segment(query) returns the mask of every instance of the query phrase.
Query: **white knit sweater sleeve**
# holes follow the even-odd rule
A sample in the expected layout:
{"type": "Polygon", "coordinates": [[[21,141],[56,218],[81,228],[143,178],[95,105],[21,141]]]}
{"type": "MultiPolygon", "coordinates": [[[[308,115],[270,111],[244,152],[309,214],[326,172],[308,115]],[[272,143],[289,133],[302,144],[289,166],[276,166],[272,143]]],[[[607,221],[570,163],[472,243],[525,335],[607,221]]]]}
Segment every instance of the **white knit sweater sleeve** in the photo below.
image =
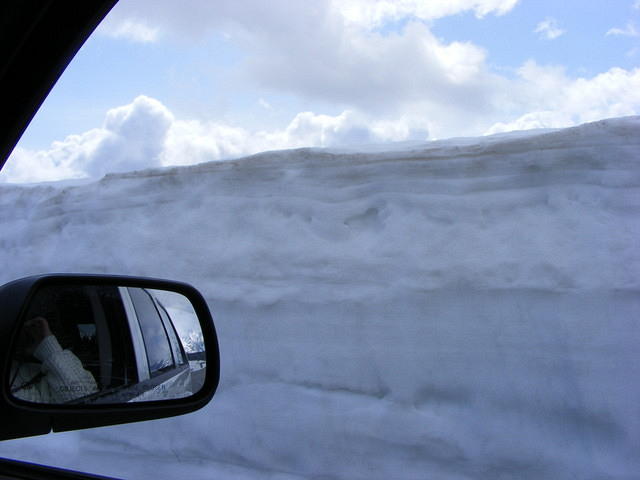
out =
{"type": "Polygon", "coordinates": [[[45,378],[49,386],[50,398],[50,403],[60,403],[83,397],[90,394],[97,392],[97,385],[91,373],[84,369],[82,363],[71,351],[62,349],[55,336],[51,335],[44,338],[34,352],[34,356],[43,362],[42,371],[46,373],[45,378]]]}

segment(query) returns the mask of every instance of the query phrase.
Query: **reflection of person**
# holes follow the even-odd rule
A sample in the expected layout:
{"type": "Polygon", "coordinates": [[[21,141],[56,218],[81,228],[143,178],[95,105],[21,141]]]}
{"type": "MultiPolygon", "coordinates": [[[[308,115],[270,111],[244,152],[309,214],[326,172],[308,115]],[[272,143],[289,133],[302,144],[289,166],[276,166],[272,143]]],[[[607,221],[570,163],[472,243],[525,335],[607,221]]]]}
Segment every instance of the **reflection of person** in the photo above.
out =
{"type": "Polygon", "coordinates": [[[42,317],[35,317],[25,323],[23,330],[26,334],[31,345],[29,349],[31,354],[43,363],[13,362],[11,374],[11,393],[20,399],[38,403],[62,403],[82,397],[97,392],[98,388],[93,375],[83,368],[82,362],[69,350],[63,350],[58,341],[51,331],[47,320],[42,317]]]}

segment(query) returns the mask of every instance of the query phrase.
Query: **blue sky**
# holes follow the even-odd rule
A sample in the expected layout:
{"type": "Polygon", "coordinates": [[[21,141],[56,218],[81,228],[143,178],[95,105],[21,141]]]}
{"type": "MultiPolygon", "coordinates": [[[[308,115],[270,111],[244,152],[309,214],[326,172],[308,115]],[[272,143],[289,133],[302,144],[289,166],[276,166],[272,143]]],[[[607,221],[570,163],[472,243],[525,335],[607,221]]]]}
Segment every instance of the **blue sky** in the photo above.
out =
{"type": "Polygon", "coordinates": [[[639,66],[640,54],[628,55],[633,48],[640,46],[639,37],[605,35],[611,28],[624,27],[631,21],[640,27],[640,9],[633,9],[634,2],[625,0],[606,0],[564,1],[537,0],[533,1],[520,1],[512,11],[502,16],[487,16],[480,20],[470,13],[443,18],[433,24],[434,32],[448,41],[470,41],[485,48],[489,53],[489,63],[497,69],[517,69],[525,59],[532,58],[542,64],[564,65],[573,76],[593,76],[614,66],[630,69],[639,66]],[[565,33],[553,40],[546,40],[535,33],[536,26],[546,18],[553,18],[565,33]]]}
{"type": "Polygon", "coordinates": [[[67,69],[23,137],[15,154],[32,160],[32,171],[53,172],[53,165],[66,176],[84,176],[105,152],[123,157],[122,168],[190,163],[234,157],[268,149],[307,146],[330,146],[481,135],[519,129],[568,126],[608,117],[639,114],[640,108],[640,8],[639,0],[592,0],[588,1],[510,0],[320,0],[316,2],[203,0],[121,0],[67,69]],[[145,121],[156,126],[155,145],[144,145],[145,121]],[[111,110],[123,109],[116,117],[127,124],[106,128],[111,110]],[[127,144],[138,145],[128,152],[127,144]]]}

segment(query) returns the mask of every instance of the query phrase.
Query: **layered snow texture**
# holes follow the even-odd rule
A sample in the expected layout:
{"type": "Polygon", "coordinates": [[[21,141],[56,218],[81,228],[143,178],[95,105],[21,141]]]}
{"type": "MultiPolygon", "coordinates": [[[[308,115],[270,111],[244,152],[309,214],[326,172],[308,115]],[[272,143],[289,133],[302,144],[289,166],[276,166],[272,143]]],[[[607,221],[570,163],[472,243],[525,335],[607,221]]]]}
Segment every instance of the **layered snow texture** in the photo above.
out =
{"type": "Polygon", "coordinates": [[[640,473],[640,248],[640,116],[602,121],[573,128],[426,143],[387,152],[376,148],[365,152],[307,149],[266,153],[239,160],[107,176],[95,184],[0,185],[0,282],[47,271],[146,275],[188,281],[200,289],[210,303],[221,343],[222,381],[213,403],[195,414],[164,420],[0,443],[0,455],[131,478],[559,479],[635,479],[640,473]]]}

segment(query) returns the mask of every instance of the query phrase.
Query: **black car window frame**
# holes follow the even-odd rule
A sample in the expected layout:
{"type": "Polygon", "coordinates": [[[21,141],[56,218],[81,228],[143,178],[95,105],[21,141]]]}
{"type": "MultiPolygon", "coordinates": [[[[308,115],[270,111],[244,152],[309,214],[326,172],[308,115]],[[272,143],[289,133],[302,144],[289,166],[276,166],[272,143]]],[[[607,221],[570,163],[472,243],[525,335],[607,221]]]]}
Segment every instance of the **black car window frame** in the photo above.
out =
{"type": "Polygon", "coordinates": [[[187,356],[182,343],[169,314],[168,313],[162,303],[156,300],[156,305],[161,317],[167,331],[174,356],[175,365],[183,365],[187,363],[187,356]]]}
{"type": "Polygon", "coordinates": [[[129,288],[129,294],[136,313],[137,319],[140,326],[147,356],[150,377],[152,378],[159,375],[176,366],[176,363],[167,332],[161,317],[150,294],[143,289],[129,288]],[[160,351],[155,347],[162,347],[161,355],[155,355],[160,351]]]}

